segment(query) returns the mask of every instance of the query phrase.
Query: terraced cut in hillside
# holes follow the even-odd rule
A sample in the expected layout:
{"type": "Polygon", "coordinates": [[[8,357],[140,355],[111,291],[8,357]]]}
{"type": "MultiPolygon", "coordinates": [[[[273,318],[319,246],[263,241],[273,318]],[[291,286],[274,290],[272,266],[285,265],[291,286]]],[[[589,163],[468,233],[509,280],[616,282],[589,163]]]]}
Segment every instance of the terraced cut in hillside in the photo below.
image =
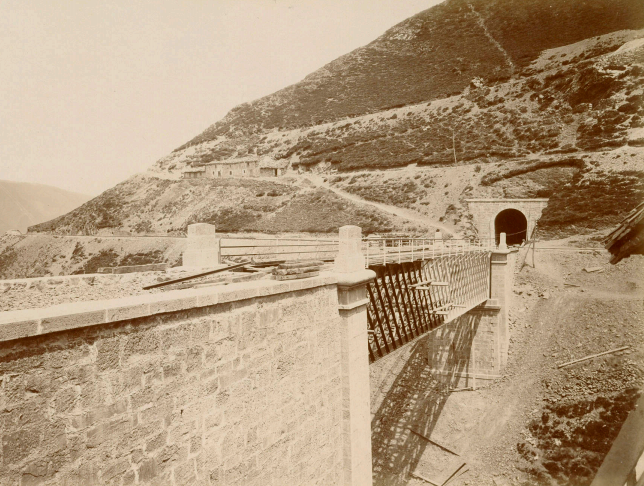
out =
{"type": "Polygon", "coordinates": [[[342,225],[353,224],[361,226],[365,232],[415,231],[414,225],[406,225],[405,221],[369,207],[346,201],[327,189],[295,186],[292,180],[277,182],[253,179],[185,180],[177,181],[141,175],[125,181],[64,216],[30,228],[31,232],[54,232],[60,234],[81,234],[88,223],[94,223],[99,232],[105,229],[118,228],[129,233],[148,233],[178,235],[184,234],[188,225],[197,222],[213,223],[220,232],[260,232],[267,233],[300,232],[322,233],[337,232],[342,225]]]}

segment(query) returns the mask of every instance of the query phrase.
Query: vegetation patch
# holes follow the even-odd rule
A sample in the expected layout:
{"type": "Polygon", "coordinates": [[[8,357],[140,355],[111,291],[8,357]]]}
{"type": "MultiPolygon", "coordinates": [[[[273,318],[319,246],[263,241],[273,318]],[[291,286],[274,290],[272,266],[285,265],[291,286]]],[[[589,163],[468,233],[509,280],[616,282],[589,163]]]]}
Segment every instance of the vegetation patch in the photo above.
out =
{"type": "Polygon", "coordinates": [[[121,258],[117,266],[130,266],[151,264],[158,263],[163,263],[164,259],[164,253],[160,250],[153,250],[146,252],[139,252],[131,254],[126,255],[121,258]]]}
{"type": "Polygon", "coordinates": [[[72,273],[75,274],[85,274],[96,273],[100,267],[110,267],[117,266],[119,255],[115,250],[111,249],[102,250],[97,254],[89,258],[81,268],[72,273]]]}
{"type": "Polygon", "coordinates": [[[585,486],[590,484],[630,412],[634,408],[640,393],[635,389],[628,389],[622,392],[586,400],[570,401],[547,405],[540,418],[531,422],[529,428],[532,438],[528,441],[517,444],[518,451],[530,465],[527,470],[540,485],[573,485],[585,486]]]}
{"type": "Polygon", "coordinates": [[[19,255],[14,248],[9,247],[4,249],[0,254],[0,277],[6,278],[2,271],[8,268],[14,264],[18,259],[19,255]]]}
{"type": "Polygon", "coordinates": [[[637,171],[611,172],[598,171],[585,174],[579,173],[574,176],[571,183],[561,188],[551,196],[548,205],[544,210],[538,224],[538,232],[540,237],[547,238],[560,238],[594,230],[601,229],[615,225],[631,210],[644,199],[644,173],[637,171]]]}
{"type": "Polygon", "coordinates": [[[356,225],[362,228],[363,234],[378,233],[387,233],[398,229],[390,217],[375,209],[359,206],[352,203],[328,190],[320,188],[297,196],[283,209],[276,213],[270,224],[266,225],[261,228],[265,231],[272,229],[279,232],[300,231],[315,233],[335,233],[343,225],[356,225]]]}
{"type": "Polygon", "coordinates": [[[348,192],[359,196],[367,200],[403,207],[412,207],[413,204],[423,197],[425,192],[422,185],[426,179],[418,180],[413,180],[406,178],[394,178],[388,179],[386,184],[382,184],[375,180],[376,176],[370,176],[365,174],[361,176],[351,176],[347,179],[340,178],[341,184],[336,183],[337,186],[348,192]]]}
{"type": "Polygon", "coordinates": [[[565,158],[567,159],[541,161],[524,164],[518,167],[512,169],[500,171],[494,171],[489,173],[482,177],[481,181],[481,185],[485,186],[489,186],[504,179],[507,179],[532,172],[542,169],[556,167],[574,167],[582,170],[585,166],[584,160],[577,158],[565,158]]]}

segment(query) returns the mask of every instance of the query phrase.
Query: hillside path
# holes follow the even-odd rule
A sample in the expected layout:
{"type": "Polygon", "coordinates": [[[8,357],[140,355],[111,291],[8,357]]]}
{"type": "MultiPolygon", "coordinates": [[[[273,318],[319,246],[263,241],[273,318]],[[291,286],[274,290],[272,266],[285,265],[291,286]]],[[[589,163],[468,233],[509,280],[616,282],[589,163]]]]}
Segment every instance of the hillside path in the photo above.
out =
{"type": "Polygon", "coordinates": [[[436,221],[431,220],[425,216],[415,211],[364,199],[358,196],[333,187],[328,183],[323,181],[321,176],[314,174],[307,174],[306,178],[312,182],[317,187],[321,187],[330,190],[339,196],[356,203],[360,204],[369,205],[389,214],[404,218],[415,223],[422,224],[424,227],[438,229],[444,232],[449,233],[455,236],[459,235],[459,231],[455,227],[436,221]]]}

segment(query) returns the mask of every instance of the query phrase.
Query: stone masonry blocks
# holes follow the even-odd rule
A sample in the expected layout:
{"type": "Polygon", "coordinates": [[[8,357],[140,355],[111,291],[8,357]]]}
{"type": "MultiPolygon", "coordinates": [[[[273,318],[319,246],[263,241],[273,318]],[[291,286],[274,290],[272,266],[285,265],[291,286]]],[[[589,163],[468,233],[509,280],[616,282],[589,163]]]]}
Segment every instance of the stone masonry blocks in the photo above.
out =
{"type": "Polygon", "coordinates": [[[338,255],[335,260],[335,270],[340,273],[349,273],[364,270],[365,266],[365,259],[361,249],[362,241],[361,237],[362,235],[361,228],[357,226],[348,225],[340,228],[339,233],[339,248],[338,255]]]}
{"type": "Polygon", "coordinates": [[[188,267],[211,267],[220,264],[220,250],[219,239],[216,234],[215,226],[207,223],[196,223],[188,226],[187,245],[186,250],[183,254],[182,261],[183,266],[188,267]]]}
{"type": "Polygon", "coordinates": [[[469,199],[467,200],[470,213],[472,214],[474,224],[478,231],[480,238],[485,241],[491,241],[495,236],[495,230],[494,225],[496,216],[502,211],[506,209],[516,209],[522,212],[526,218],[527,222],[527,236],[530,237],[534,228],[542,213],[548,203],[548,199],[544,198],[537,199],[469,199]]]}
{"type": "MultiPolygon", "coordinates": [[[[340,484],[344,481],[342,402],[341,318],[338,313],[337,289],[331,278],[321,277],[314,284],[272,295],[257,295],[270,283],[256,284],[250,293],[220,295],[225,302],[210,301],[207,307],[194,308],[208,292],[183,292],[197,301],[179,298],[183,293],[172,294],[161,314],[136,317],[145,303],[131,302],[106,316],[103,309],[102,322],[122,317],[130,320],[78,328],[66,319],[40,319],[61,332],[27,337],[39,320],[15,321],[7,324],[26,326],[18,339],[0,342],[0,397],[7,416],[0,431],[0,484],[184,484],[188,483],[244,485],[277,484],[340,484]]],[[[368,397],[368,380],[355,383],[354,394],[368,397]]],[[[368,368],[361,358],[350,360],[349,365],[363,374],[368,368]]],[[[363,327],[359,317],[347,331],[358,335],[363,327]]],[[[361,476],[371,466],[363,461],[355,464],[361,476]]],[[[368,449],[368,433],[358,445],[368,449]]],[[[12,328],[2,323],[0,329],[8,333],[12,328]]],[[[360,357],[366,346],[352,354],[360,357]]]]}

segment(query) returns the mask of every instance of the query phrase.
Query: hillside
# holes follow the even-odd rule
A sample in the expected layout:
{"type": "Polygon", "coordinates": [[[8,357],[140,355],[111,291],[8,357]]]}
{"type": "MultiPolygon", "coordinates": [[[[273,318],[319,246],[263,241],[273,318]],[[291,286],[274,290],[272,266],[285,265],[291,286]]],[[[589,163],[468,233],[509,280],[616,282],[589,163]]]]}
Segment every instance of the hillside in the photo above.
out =
{"type": "Polygon", "coordinates": [[[91,198],[85,195],[67,191],[51,186],[39,184],[4,181],[0,181],[0,235],[10,229],[17,229],[25,233],[27,227],[50,219],[65,213],[75,208],[91,198]]]}
{"type": "Polygon", "coordinates": [[[475,233],[465,199],[473,197],[551,197],[539,226],[542,236],[555,237],[604,229],[620,220],[644,195],[644,29],[644,10],[633,0],[563,1],[525,0],[447,1],[396,25],[368,45],[339,58],[298,83],[259,100],[236,107],[226,117],[152,166],[146,177],[132,178],[64,217],[33,227],[32,231],[81,231],[85,225],[139,232],[182,230],[190,221],[211,220],[227,231],[331,231],[342,221],[360,221],[366,232],[400,231],[401,225],[385,225],[382,213],[347,218],[341,205],[349,203],[324,190],[335,189],[372,201],[406,208],[427,221],[426,228],[444,223],[455,226],[458,232],[475,233]],[[251,153],[288,162],[289,178],[278,181],[201,181],[198,185],[179,180],[184,168],[251,153]],[[319,176],[325,185],[314,191],[306,185],[319,176]],[[274,190],[279,196],[256,196],[274,190]]]}
{"type": "Polygon", "coordinates": [[[487,82],[509,79],[514,74],[525,74],[521,71],[543,51],[618,30],[642,28],[644,24],[644,10],[638,0],[595,0],[591,3],[582,1],[559,1],[554,4],[548,0],[449,0],[399,23],[369,44],[353,51],[328,64],[296,84],[258,100],[238,106],[225,117],[185,145],[193,145],[232,133],[257,134],[264,130],[308,126],[444,97],[462,92],[475,77],[487,82]]]}
{"type": "Polygon", "coordinates": [[[89,223],[95,225],[97,231],[116,228],[132,233],[147,233],[175,235],[185,233],[188,224],[199,222],[214,223],[220,232],[258,232],[269,233],[302,232],[320,233],[337,232],[338,228],[347,224],[359,224],[365,233],[413,230],[413,226],[405,225],[404,221],[373,209],[345,201],[329,190],[308,185],[300,186],[292,184],[293,180],[277,182],[252,179],[189,180],[175,181],[142,175],[127,180],[65,215],[48,222],[31,227],[29,231],[73,234],[82,233],[89,223]]]}

